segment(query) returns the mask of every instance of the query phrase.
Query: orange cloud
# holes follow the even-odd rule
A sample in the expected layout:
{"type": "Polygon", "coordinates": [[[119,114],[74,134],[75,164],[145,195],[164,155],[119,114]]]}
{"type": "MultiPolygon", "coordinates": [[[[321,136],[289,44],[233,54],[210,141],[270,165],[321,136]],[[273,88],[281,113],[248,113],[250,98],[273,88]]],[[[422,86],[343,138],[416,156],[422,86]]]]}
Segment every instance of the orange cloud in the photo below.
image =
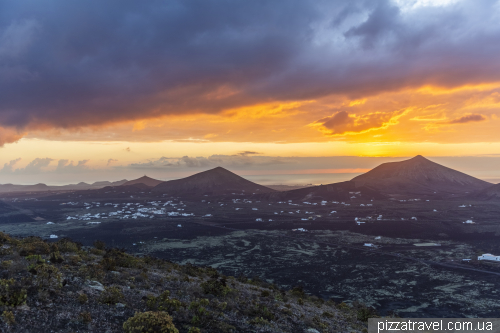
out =
{"type": "Polygon", "coordinates": [[[27,134],[25,133],[20,133],[15,129],[7,127],[0,127],[0,147],[7,143],[11,143],[15,142],[19,140],[24,136],[27,134]]]}
{"type": "Polygon", "coordinates": [[[316,100],[271,102],[252,104],[242,107],[225,109],[213,114],[179,114],[147,119],[67,130],[49,130],[42,128],[30,132],[28,137],[56,140],[81,141],[98,141],[157,142],[168,140],[183,142],[242,142],[265,143],[295,143],[341,141],[352,143],[400,144],[402,150],[407,142],[461,143],[478,142],[500,142],[500,136],[497,129],[500,124],[500,119],[496,115],[500,109],[500,82],[494,85],[490,84],[469,85],[451,89],[441,88],[403,89],[371,95],[354,100],[334,94],[316,100]],[[467,122],[467,132],[460,131],[456,127],[467,122]]]}
{"type": "Polygon", "coordinates": [[[463,124],[471,122],[475,122],[484,121],[486,120],[486,117],[480,114],[473,114],[471,115],[466,115],[446,122],[446,124],[463,124]]]}
{"type": "Polygon", "coordinates": [[[350,114],[346,111],[339,111],[331,116],[325,117],[310,125],[320,128],[319,129],[327,135],[335,136],[360,134],[379,129],[385,129],[390,126],[397,124],[398,119],[408,111],[402,109],[401,111],[387,112],[376,112],[358,116],[354,114],[350,114]]]}

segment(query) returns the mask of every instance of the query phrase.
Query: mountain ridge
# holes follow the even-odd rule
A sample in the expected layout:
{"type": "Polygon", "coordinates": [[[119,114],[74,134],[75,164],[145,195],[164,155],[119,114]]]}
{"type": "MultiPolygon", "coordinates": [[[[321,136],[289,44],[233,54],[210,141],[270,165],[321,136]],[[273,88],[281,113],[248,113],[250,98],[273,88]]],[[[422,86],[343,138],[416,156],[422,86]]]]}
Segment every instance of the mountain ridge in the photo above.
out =
{"type": "Polygon", "coordinates": [[[198,173],[184,178],[163,182],[152,189],[152,192],[157,192],[175,194],[208,195],[208,194],[217,195],[233,193],[243,193],[248,194],[257,193],[274,192],[275,190],[266,187],[252,182],[220,166],[215,168],[198,173]]]}
{"type": "Polygon", "coordinates": [[[449,195],[464,194],[486,188],[492,184],[476,178],[459,171],[452,169],[429,160],[421,155],[418,155],[410,159],[402,161],[384,163],[367,172],[352,179],[356,184],[357,187],[366,186],[376,189],[386,194],[407,195],[412,194],[437,195],[449,195]]]}
{"type": "Polygon", "coordinates": [[[121,185],[122,186],[128,186],[138,184],[143,184],[152,187],[156,186],[161,183],[163,183],[163,181],[157,180],[145,175],[141,177],[133,180],[128,181],[121,185]]]}

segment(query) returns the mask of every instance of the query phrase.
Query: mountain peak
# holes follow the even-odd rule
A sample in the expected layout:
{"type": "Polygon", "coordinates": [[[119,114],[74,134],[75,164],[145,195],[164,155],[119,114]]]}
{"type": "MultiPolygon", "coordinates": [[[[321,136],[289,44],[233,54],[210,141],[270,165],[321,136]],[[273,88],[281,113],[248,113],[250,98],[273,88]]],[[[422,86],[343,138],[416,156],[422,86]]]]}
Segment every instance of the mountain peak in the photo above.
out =
{"type": "Polygon", "coordinates": [[[151,187],[157,186],[158,184],[162,183],[162,181],[155,179],[152,178],[145,175],[137,179],[126,182],[120,186],[126,186],[138,184],[142,184],[141,183],[151,187]]]}
{"type": "Polygon", "coordinates": [[[420,155],[418,155],[410,159],[398,162],[391,162],[382,164],[366,173],[354,178],[357,187],[365,185],[379,190],[384,193],[391,194],[456,194],[482,189],[491,185],[489,183],[431,161],[420,155]]]}
{"type": "Polygon", "coordinates": [[[196,195],[213,194],[215,195],[231,193],[249,193],[247,194],[258,193],[273,192],[274,190],[247,180],[228,170],[219,166],[202,172],[201,172],[185,178],[164,182],[155,187],[153,191],[158,192],[196,195]]]}

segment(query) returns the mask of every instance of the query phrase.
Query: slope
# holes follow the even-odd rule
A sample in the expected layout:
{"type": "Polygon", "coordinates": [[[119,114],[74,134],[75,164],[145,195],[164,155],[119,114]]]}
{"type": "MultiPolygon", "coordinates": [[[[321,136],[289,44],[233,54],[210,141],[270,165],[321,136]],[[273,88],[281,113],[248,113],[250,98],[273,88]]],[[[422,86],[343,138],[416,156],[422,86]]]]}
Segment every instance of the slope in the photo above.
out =
{"type": "Polygon", "coordinates": [[[477,191],[473,193],[469,196],[471,199],[484,200],[500,200],[500,184],[497,184],[490,186],[481,190],[477,191]]]}
{"type": "Polygon", "coordinates": [[[358,198],[369,200],[374,199],[383,199],[386,197],[378,191],[364,186],[357,188],[354,181],[345,181],[347,182],[342,182],[303,188],[267,194],[263,195],[263,198],[271,200],[288,200],[311,201],[328,200],[349,201],[354,194],[358,198]]]}
{"type": "Polygon", "coordinates": [[[185,178],[163,182],[152,189],[153,192],[175,195],[220,195],[234,193],[242,194],[263,193],[276,191],[264,186],[254,183],[239,176],[221,167],[216,168],[202,172],[196,174],[185,178]]]}
{"type": "Polygon", "coordinates": [[[162,183],[162,181],[151,178],[147,176],[144,176],[134,180],[128,181],[121,185],[122,186],[126,186],[138,184],[144,184],[151,187],[157,186],[158,184],[162,183]]]}
{"type": "Polygon", "coordinates": [[[365,186],[371,187],[387,194],[400,195],[410,195],[414,194],[433,195],[452,195],[463,194],[483,189],[492,184],[447,167],[438,164],[419,155],[406,161],[385,163],[380,165],[366,173],[351,179],[356,183],[356,187],[365,186]]]}

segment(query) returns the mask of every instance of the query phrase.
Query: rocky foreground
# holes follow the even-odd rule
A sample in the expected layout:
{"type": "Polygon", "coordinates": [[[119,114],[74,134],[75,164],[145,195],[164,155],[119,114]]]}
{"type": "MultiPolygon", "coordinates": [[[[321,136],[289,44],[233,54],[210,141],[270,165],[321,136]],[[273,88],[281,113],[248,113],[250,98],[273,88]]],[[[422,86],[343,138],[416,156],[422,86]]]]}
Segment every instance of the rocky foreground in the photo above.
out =
{"type": "Polygon", "coordinates": [[[107,248],[103,242],[95,242],[94,247],[86,248],[68,239],[63,239],[50,243],[37,237],[18,239],[0,232],[0,332],[230,332],[366,332],[366,318],[374,316],[374,311],[359,304],[350,306],[343,303],[338,304],[308,295],[299,287],[286,291],[257,278],[224,276],[211,267],[183,266],[167,261],[149,257],[132,256],[119,249],[107,248]]]}

